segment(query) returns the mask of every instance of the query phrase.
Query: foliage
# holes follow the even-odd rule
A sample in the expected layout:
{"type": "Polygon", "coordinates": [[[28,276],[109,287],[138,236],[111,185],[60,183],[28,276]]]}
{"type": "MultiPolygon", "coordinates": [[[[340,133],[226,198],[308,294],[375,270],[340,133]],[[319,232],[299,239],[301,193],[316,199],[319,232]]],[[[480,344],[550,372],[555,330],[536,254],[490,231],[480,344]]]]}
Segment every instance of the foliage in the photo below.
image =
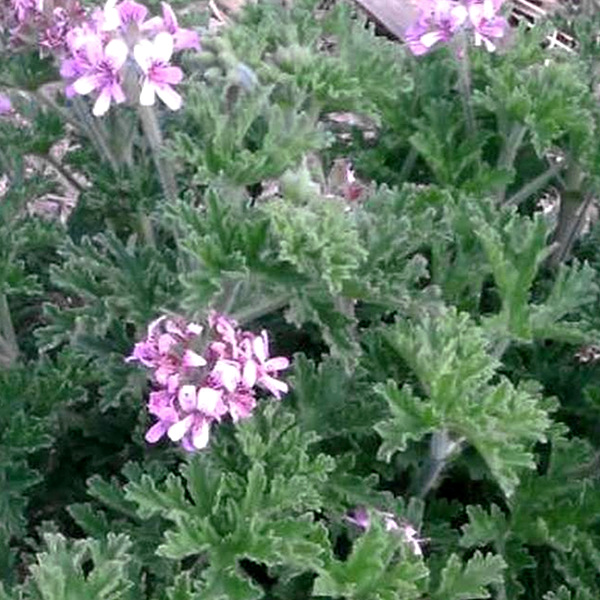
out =
{"type": "MultiPolygon", "coordinates": [[[[410,56],[406,46],[386,36],[351,2],[261,0],[256,2],[174,3],[179,20],[201,34],[201,49],[176,58],[187,78],[177,86],[185,101],[179,112],[124,103],[95,119],[88,97],[64,95],[57,62],[29,41],[7,43],[16,32],[0,7],[0,93],[9,95],[13,109],[0,117],[0,600],[307,600],[311,598],[361,600],[598,599],[600,484],[598,479],[600,416],[598,356],[600,261],[595,200],[600,179],[597,15],[557,17],[580,41],[574,53],[546,46],[553,23],[514,28],[496,51],[440,44],[425,56],[410,56]],[[175,421],[156,396],[175,385],[199,403],[194,372],[219,379],[219,402],[228,386],[263,385],[256,401],[239,420],[230,407],[212,406],[209,447],[189,454],[171,442],[183,426],[196,427],[207,408],[190,407],[190,422],[175,421]],[[231,359],[209,374],[201,357],[221,350],[207,337],[220,312],[251,333],[231,344],[245,366],[232,374],[231,359]],[[148,326],[162,315],[195,328],[193,348],[165,332],[146,346],[135,343],[153,335],[148,326]],[[161,409],[162,441],[147,444],[143,437],[161,409]],[[273,372],[290,387],[279,402],[269,396],[273,372]],[[290,358],[290,369],[270,364],[269,356],[290,358]],[[163,386],[160,367],[179,377],[163,386]],[[556,209],[548,208],[549,188],[560,198],[556,209]],[[148,378],[138,363],[153,365],[155,379],[148,378]]],[[[191,401],[184,393],[165,402],[191,401]]]]}

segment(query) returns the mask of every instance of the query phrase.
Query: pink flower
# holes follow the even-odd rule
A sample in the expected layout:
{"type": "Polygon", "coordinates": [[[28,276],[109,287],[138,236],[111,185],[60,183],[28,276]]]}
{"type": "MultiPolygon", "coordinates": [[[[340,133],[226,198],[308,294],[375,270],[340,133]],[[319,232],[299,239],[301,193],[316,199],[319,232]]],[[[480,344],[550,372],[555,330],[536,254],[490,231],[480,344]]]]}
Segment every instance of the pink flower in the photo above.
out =
{"type": "Polygon", "coordinates": [[[118,4],[116,0],[108,0],[105,5],[103,10],[98,11],[94,14],[94,18],[102,31],[113,31],[120,30],[126,34],[131,26],[141,29],[148,14],[148,9],[143,5],[138,3],[133,0],[124,0],[118,4]]]}
{"type": "Polygon", "coordinates": [[[468,14],[466,8],[461,4],[453,0],[431,0],[423,4],[417,21],[406,30],[405,37],[410,50],[416,55],[422,55],[429,51],[439,42],[448,42],[459,28],[466,22],[468,14]]]}
{"type": "Polygon", "coordinates": [[[126,97],[121,85],[120,70],[127,58],[128,49],[125,43],[119,39],[114,39],[107,43],[104,49],[100,38],[95,36],[90,36],[84,46],[84,52],[90,67],[88,71],[73,82],[73,90],[80,95],[86,95],[98,89],[99,93],[92,111],[95,116],[102,116],[107,112],[112,101],[119,103],[125,102],[126,97]]]}
{"type": "Polygon", "coordinates": [[[12,109],[12,105],[9,97],[3,94],[0,94],[0,115],[6,114],[10,112],[12,109]]]}
{"type": "Polygon", "coordinates": [[[139,101],[142,106],[149,106],[154,104],[156,95],[172,110],[178,110],[182,104],[182,98],[171,86],[179,83],[183,79],[183,74],[180,68],[168,64],[174,50],[172,34],[161,32],[155,38],[153,42],[144,39],[134,47],[134,57],[144,74],[139,101]]]}
{"type": "MultiPolygon", "coordinates": [[[[251,343],[251,352],[248,353],[247,361],[244,366],[243,375],[244,383],[249,387],[253,387],[256,382],[266,389],[278,399],[288,391],[288,385],[284,382],[273,377],[280,371],[287,369],[289,366],[289,360],[284,357],[279,357],[269,358],[269,345],[267,332],[264,329],[259,336],[255,336],[251,343]]],[[[249,345],[247,341],[246,346],[249,345]]]]}
{"type": "Polygon", "coordinates": [[[175,13],[169,4],[165,2],[161,2],[163,16],[150,18],[143,26],[144,30],[154,34],[161,32],[166,32],[172,35],[174,42],[174,47],[175,51],[186,49],[200,49],[199,38],[198,34],[194,31],[190,29],[180,28],[175,13]]]}
{"type": "Polygon", "coordinates": [[[405,32],[405,37],[408,47],[414,55],[421,55],[427,53],[437,44],[441,42],[449,42],[459,30],[473,30],[476,47],[484,44],[489,51],[495,51],[495,46],[491,39],[499,39],[505,34],[507,22],[504,18],[495,15],[502,5],[503,0],[423,0],[417,19],[405,32]]]}
{"type": "Polygon", "coordinates": [[[153,380],[158,389],[149,394],[148,411],[158,419],[146,433],[146,440],[153,444],[166,435],[189,451],[202,450],[208,443],[212,424],[220,421],[228,414],[234,422],[249,417],[256,406],[255,385],[267,388],[279,399],[288,389],[288,385],[273,376],[290,365],[286,357],[268,358],[268,337],[265,330],[259,336],[239,330],[235,321],[213,312],[209,319],[210,330],[207,336],[200,325],[166,317],[157,318],[148,326],[146,339],[136,343],[131,356],[125,358],[127,362],[139,362],[153,371],[153,380]],[[202,353],[196,346],[203,339],[206,351],[202,353]]]}
{"type": "Polygon", "coordinates": [[[483,43],[489,52],[494,52],[496,47],[492,40],[502,38],[507,30],[508,24],[505,18],[495,15],[501,6],[503,0],[471,0],[468,5],[468,13],[470,21],[474,29],[475,45],[479,47],[483,43]]]}

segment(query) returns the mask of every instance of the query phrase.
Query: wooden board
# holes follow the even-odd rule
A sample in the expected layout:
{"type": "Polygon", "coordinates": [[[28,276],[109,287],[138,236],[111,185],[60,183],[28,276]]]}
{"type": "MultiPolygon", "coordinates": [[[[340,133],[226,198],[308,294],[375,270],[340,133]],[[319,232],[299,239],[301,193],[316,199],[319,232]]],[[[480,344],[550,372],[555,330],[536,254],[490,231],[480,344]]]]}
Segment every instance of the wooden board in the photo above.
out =
{"type": "Polygon", "coordinates": [[[394,36],[400,39],[403,37],[405,29],[412,23],[415,17],[415,9],[413,3],[417,0],[354,0],[360,6],[378,23],[394,36]]]}

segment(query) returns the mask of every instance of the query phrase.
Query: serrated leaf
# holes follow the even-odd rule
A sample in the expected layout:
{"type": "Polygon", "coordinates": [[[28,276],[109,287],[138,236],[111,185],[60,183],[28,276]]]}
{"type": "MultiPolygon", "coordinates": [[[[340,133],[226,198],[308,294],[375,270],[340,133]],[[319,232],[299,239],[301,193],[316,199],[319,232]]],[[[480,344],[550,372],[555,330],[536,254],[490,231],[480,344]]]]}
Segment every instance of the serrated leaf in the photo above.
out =
{"type": "Polygon", "coordinates": [[[468,600],[485,599],[491,597],[488,586],[503,583],[503,574],[506,564],[501,557],[491,554],[483,555],[477,551],[465,565],[455,553],[451,555],[442,572],[440,585],[432,595],[432,600],[468,600]]]}

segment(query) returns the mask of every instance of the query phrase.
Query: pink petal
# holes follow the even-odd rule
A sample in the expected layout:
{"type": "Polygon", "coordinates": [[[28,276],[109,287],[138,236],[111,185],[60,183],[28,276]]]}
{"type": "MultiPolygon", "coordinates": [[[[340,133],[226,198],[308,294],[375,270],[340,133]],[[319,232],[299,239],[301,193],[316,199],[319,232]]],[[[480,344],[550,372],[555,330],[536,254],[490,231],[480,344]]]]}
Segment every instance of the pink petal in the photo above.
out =
{"type": "Polygon", "coordinates": [[[160,335],[158,342],[158,350],[161,355],[168,354],[172,347],[178,343],[173,336],[167,333],[160,335]]]}
{"type": "Polygon", "coordinates": [[[126,97],[122,88],[119,84],[115,83],[110,87],[110,92],[113,99],[117,103],[122,103],[126,101],[126,97]]]}
{"type": "Polygon", "coordinates": [[[172,88],[168,85],[161,85],[156,87],[156,93],[159,97],[165,104],[168,108],[174,111],[179,109],[182,105],[182,97],[172,88]]]}
{"type": "Polygon", "coordinates": [[[161,4],[163,16],[164,23],[166,28],[170,33],[174,33],[178,26],[176,15],[171,6],[167,3],[163,1],[161,4]]]}
{"type": "Polygon", "coordinates": [[[263,375],[258,382],[261,384],[274,396],[278,399],[280,399],[282,393],[284,394],[288,392],[289,388],[285,382],[281,381],[267,375],[263,375]]]}
{"type": "Polygon", "coordinates": [[[207,361],[199,354],[192,350],[189,349],[185,351],[183,356],[182,361],[183,366],[188,367],[201,367],[206,365],[207,361]]]}
{"type": "Polygon", "coordinates": [[[192,425],[194,420],[194,415],[189,415],[177,423],[170,426],[168,430],[168,437],[173,441],[180,441],[185,435],[188,431],[192,425]]]}
{"type": "Polygon", "coordinates": [[[198,33],[190,29],[180,28],[173,33],[174,37],[174,49],[178,51],[186,49],[193,49],[200,50],[200,45],[198,33]]]}
{"type": "Polygon", "coordinates": [[[275,372],[284,370],[288,368],[290,364],[289,359],[285,357],[275,357],[270,359],[265,363],[264,367],[266,371],[271,372],[275,372]]]}
{"type": "Polygon", "coordinates": [[[162,84],[169,84],[174,85],[180,83],[183,78],[183,72],[179,67],[169,66],[154,66],[152,78],[155,83],[162,84]]]}
{"type": "Polygon", "coordinates": [[[145,434],[145,439],[147,442],[152,444],[155,443],[161,439],[165,433],[167,429],[167,425],[163,421],[159,421],[152,426],[145,434]]]}

